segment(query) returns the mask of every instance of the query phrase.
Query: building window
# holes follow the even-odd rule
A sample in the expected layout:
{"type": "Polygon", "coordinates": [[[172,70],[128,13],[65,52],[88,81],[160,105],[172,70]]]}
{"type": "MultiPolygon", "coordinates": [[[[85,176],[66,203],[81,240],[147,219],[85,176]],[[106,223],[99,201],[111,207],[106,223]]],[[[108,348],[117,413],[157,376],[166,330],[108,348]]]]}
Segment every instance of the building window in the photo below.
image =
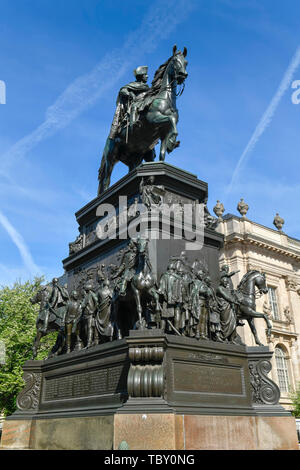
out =
{"type": "Polygon", "coordinates": [[[273,318],[275,319],[273,320],[280,320],[280,318],[278,306],[276,291],[276,288],[272,287],[268,287],[268,292],[269,302],[273,318]]]}
{"type": "Polygon", "coordinates": [[[289,390],[289,384],[288,367],[286,355],[284,351],[279,347],[275,347],[275,355],[277,371],[278,379],[278,384],[281,392],[288,392],[289,390]]]}

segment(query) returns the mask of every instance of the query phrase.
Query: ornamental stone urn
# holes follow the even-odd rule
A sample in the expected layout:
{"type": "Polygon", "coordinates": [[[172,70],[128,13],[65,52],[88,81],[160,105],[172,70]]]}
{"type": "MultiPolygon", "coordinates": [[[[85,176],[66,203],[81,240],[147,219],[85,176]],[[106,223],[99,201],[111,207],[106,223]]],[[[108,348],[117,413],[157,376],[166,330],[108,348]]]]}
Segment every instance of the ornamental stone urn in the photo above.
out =
{"type": "Polygon", "coordinates": [[[285,222],[283,218],[280,217],[278,213],[276,213],[276,215],[273,221],[273,223],[277,229],[281,232],[282,232],[282,228],[285,222]]]}
{"type": "Polygon", "coordinates": [[[244,220],[246,217],[247,212],[249,208],[248,204],[246,203],[245,202],[243,198],[241,198],[241,199],[237,206],[237,209],[241,215],[244,220]]]}
{"type": "Polygon", "coordinates": [[[217,202],[213,209],[214,212],[218,218],[219,222],[220,221],[222,220],[222,216],[225,210],[223,203],[220,203],[220,202],[218,199],[217,202]]]}

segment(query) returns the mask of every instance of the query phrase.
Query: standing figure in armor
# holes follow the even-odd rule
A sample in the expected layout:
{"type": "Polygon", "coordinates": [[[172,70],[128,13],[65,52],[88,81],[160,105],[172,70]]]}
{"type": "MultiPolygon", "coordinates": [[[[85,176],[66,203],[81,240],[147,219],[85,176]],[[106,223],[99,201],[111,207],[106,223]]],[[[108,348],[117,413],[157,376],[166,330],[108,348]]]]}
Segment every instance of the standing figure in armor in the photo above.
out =
{"type": "Polygon", "coordinates": [[[208,300],[209,291],[205,282],[204,281],[205,274],[203,270],[199,269],[198,271],[194,273],[196,277],[192,283],[190,301],[190,307],[191,315],[189,321],[189,325],[188,336],[194,337],[197,339],[208,339],[209,335],[208,328],[208,319],[209,315],[208,300]]]}
{"type": "Polygon", "coordinates": [[[189,322],[189,318],[190,316],[189,312],[190,298],[190,287],[192,280],[192,274],[191,269],[188,264],[185,251],[183,251],[177,259],[175,266],[175,271],[178,276],[177,289],[177,296],[179,307],[177,310],[175,318],[175,325],[180,333],[185,333],[186,326],[189,322]]]}
{"type": "Polygon", "coordinates": [[[72,336],[76,334],[76,340],[75,344],[74,349],[80,350],[82,347],[82,342],[80,338],[80,322],[81,318],[82,310],[81,304],[79,299],[79,295],[77,291],[73,290],[71,294],[70,299],[67,303],[66,308],[66,313],[65,322],[67,353],[71,353],[72,343],[72,336]]]}
{"type": "Polygon", "coordinates": [[[204,280],[207,286],[207,296],[209,311],[209,320],[210,338],[216,341],[223,342],[224,340],[222,334],[221,324],[217,298],[215,293],[211,285],[211,280],[210,276],[206,276],[204,280]]]}
{"type": "Polygon", "coordinates": [[[93,286],[90,281],[84,286],[85,293],[82,305],[82,316],[83,324],[86,340],[86,347],[88,348],[96,344],[97,344],[98,336],[95,330],[95,318],[98,306],[98,299],[96,295],[93,291],[93,286]]]}
{"type": "Polygon", "coordinates": [[[178,299],[178,282],[180,281],[180,277],[176,273],[175,269],[176,265],[176,260],[171,258],[168,265],[167,270],[161,277],[159,285],[158,294],[162,296],[161,326],[164,331],[168,332],[172,329],[172,325],[177,329],[176,326],[178,326],[178,319],[180,315],[178,299]],[[174,321],[175,325],[172,324],[174,321]]]}

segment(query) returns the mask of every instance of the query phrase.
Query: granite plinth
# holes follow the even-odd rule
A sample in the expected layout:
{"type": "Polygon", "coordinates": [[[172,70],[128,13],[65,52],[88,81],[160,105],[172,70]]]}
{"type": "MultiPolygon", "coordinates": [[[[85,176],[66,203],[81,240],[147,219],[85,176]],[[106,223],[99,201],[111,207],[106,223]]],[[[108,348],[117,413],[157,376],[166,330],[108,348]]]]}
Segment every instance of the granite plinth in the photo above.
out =
{"type": "Polygon", "coordinates": [[[1,444],[2,448],[56,449],[116,449],[124,439],[131,449],[292,449],[298,448],[295,421],[291,414],[278,404],[279,397],[278,388],[267,376],[272,352],[266,347],[248,347],[163,334],[162,330],[134,330],[127,338],[44,361],[28,361],[24,367],[25,388],[17,398],[18,410],[5,421],[1,444]],[[252,380],[255,371],[256,383],[252,380]]]}

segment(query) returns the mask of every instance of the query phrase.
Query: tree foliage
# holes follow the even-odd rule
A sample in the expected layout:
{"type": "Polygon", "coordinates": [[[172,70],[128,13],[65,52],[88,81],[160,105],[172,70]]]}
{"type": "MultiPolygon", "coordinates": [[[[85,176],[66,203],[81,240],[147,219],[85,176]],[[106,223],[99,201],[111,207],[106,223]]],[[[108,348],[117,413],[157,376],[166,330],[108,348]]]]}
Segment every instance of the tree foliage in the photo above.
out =
{"type": "MultiPolygon", "coordinates": [[[[17,282],[11,287],[0,287],[0,345],[5,348],[5,359],[4,363],[0,364],[0,414],[8,415],[14,412],[16,408],[16,398],[18,394],[24,386],[22,367],[25,361],[31,359],[32,355],[32,346],[36,331],[36,320],[39,309],[39,305],[32,305],[30,300],[40,287],[43,280],[42,278],[37,278],[33,281],[28,281],[24,283],[17,282]]],[[[43,339],[37,359],[44,359],[47,355],[53,343],[53,335],[49,335],[43,339]]]]}
{"type": "Polygon", "coordinates": [[[295,418],[300,418],[300,381],[295,391],[290,394],[290,397],[292,401],[293,410],[292,411],[293,416],[295,416],[295,418]]]}

